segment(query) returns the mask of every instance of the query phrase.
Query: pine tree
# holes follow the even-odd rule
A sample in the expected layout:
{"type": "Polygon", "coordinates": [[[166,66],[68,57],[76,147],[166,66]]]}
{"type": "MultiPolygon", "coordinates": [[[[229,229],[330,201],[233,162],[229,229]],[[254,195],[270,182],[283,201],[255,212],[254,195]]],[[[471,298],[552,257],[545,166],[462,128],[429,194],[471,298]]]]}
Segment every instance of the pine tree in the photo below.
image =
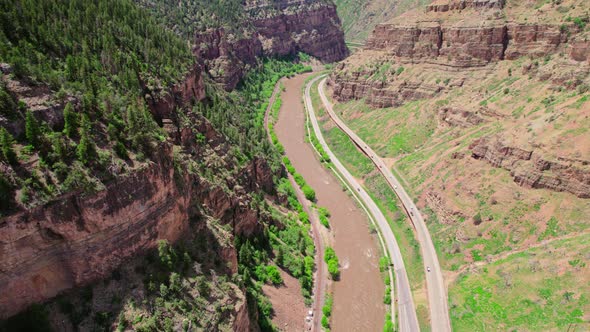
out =
{"type": "Polygon", "coordinates": [[[92,126],[89,118],[85,113],[82,117],[81,126],[81,138],[80,142],[77,147],[76,152],[79,161],[85,164],[88,164],[90,160],[94,157],[95,153],[95,148],[91,138],[91,132],[92,126]]]}
{"type": "Polygon", "coordinates": [[[4,177],[0,172],[0,211],[5,211],[10,208],[10,203],[12,196],[11,188],[10,184],[4,177]]]}
{"type": "Polygon", "coordinates": [[[4,127],[0,127],[0,145],[2,154],[6,160],[11,164],[17,164],[17,156],[14,150],[13,145],[13,137],[4,127]]]}
{"type": "Polygon", "coordinates": [[[64,109],[64,132],[67,136],[71,138],[75,136],[77,131],[78,121],[78,117],[74,110],[72,105],[69,102],[64,109]]]}
{"type": "Polygon", "coordinates": [[[39,126],[37,121],[29,110],[26,112],[25,125],[25,133],[27,141],[34,147],[37,148],[39,147],[39,126]]]}

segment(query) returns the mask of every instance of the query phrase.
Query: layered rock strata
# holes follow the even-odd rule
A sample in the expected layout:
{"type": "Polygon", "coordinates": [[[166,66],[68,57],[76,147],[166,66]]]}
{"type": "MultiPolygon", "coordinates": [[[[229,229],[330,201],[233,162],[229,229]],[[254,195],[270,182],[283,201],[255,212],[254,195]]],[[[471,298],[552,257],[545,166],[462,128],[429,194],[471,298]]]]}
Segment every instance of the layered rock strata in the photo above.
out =
{"type": "MultiPolygon", "coordinates": [[[[576,76],[580,71],[576,65],[583,64],[582,74],[586,74],[588,70],[590,44],[582,39],[573,38],[578,31],[575,26],[509,24],[493,24],[477,26],[446,26],[436,22],[423,22],[410,26],[386,24],[378,25],[366,45],[366,50],[385,52],[388,56],[403,62],[432,64],[443,70],[459,71],[464,70],[485,70],[486,66],[502,60],[512,60],[523,57],[537,58],[561,52],[568,54],[575,70],[570,69],[561,71],[562,75],[553,77],[539,77],[544,80],[551,79],[556,83],[563,82],[576,82],[576,76]]],[[[355,99],[366,99],[368,104],[377,107],[399,106],[406,101],[429,97],[439,92],[443,88],[417,80],[407,79],[401,82],[390,79],[377,82],[367,78],[366,73],[352,72],[342,65],[331,78],[335,99],[343,102],[355,99]]]]}
{"type": "Polygon", "coordinates": [[[571,193],[581,198],[590,198],[590,174],[589,161],[580,161],[568,159],[563,159],[556,161],[547,160],[539,150],[528,150],[507,145],[497,138],[484,137],[471,144],[472,157],[486,161],[495,167],[500,167],[509,170],[515,182],[524,187],[531,188],[540,188],[571,193]]]}
{"type": "Polygon", "coordinates": [[[504,0],[451,0],[449,1],[437,1],[425,7],[427,12],[439,12],[458,11],[466,9],[500,9],[504,8],[506,1],[504,0]]]}
{"type": "Polygon", "coordinates": [[[366,44],[366,49],[384,51],[393,56],[415,60],[433,61],[450,66],[465,67],[482,66],[492,62],[505,59],[509,60],[524,56],[538,57],[557,52],[577,30],[573,25],[565,27],[547,24],[497,24],[490,22],[489,26],[447,26],[434,22],[406,26],[383,24],[377,26],[366,44]]]}

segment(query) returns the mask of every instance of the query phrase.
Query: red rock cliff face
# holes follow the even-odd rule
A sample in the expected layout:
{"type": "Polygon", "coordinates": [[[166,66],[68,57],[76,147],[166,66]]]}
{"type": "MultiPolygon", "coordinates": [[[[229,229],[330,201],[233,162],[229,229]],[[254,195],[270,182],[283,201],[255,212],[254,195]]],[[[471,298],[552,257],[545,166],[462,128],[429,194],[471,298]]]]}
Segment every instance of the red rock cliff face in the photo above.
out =
{"type": "Polygon", "coordinates": [[[223,84],[227,90],[233,90],[248,68],[256,63],[257,57],[265,56],[270,57],[293,55],[303,52],[313,56],[324,62],[333,62],[345,58],[348,54],[340,24],[334,5],[307,0],[297,1],[279,1],[272,4],[266,3],[245,5],[252,18],[250,22],[254,28],[250,36],[237,39],[232,38],[224,29],[210,30],[196,35],[193,53],[204,62],[206,68],[215,81],[223,84]]]}
{"type": "MultiPolygon", "coordinates": [[[[219,220],[223,224],[229,224],[236,235],[250,236],[263,231],[258,212],[250,208],[248,192],[267,189],[272,191],[272,173],[264,160],[257,159],[243,169],[236,180],[228,179],[226,184],[228,188],[245,188],[232,193],[201,178],[197,175],[175,175],[172,147],[169,143],[162,143],[158,150],[158,159],[141,169],[119,178],[107,185],[105,190],[89,196],[73,193],[31,211],[23,211],[0,219],[0,317],[4,318],[13,315],[31,304],[48,300],[62,291],[87,284],[106,277],[125,260],[144,253],[157,245],[157,240],[166,239],[173,242],[186,234],[189,229],[189,220],[200,214],[205,214],[219,220]]],[[[201,119],[203,132],[215,146],[217,153],[224,154],[224,140],[205,120],[201,119]]],[[[230,266],[230,273],[237,272],[237,255],[233,247],[226,247],[219,254],[230,266]]],[[[182,142],[185,149],[198,155],[200,148],[188,139],[182,142]]],[[[241,314],[240,324],[244,325],[248,315],[241,314]]],[[[195,133],[188,129],[187,137],[195,138],[195,133]]]]}
{"type": "Polygon", "coordinates": [[[452,0],[450,1],[435,1],[435,3],[431,4],[426,7],[426,12],[442,12],[455,11],[467,9],[500,9],[504,8],[506,0],[452,0]]]}
{"type": "MultiPolygon", "coordinates": [[[[458,71],[469,69],[475,70],[503,60],[512,60],[522,57],[536,58],[559,53],[569,54],[571,61],[583,64],[590,64],[589,50],[590,44],[581,38],[580,30],[573,24],[558,25],[544,24],[520,24],[503,22],[499,20],[492,19],[474,24],[463,23],[449,24],[433,21],[426,21],[407,24],[383,24],[376,26],[365,47],[368,51],[379,51],[399,62],[421,63],[434,64],[443,70],[458,71]]],[[[439,92],[441,88],[410,80],[398,83],[392,75],[386,80],[377,82],[368,79],[373,73],[351,73],[341,66],[339,71],[331,75],[330,83],[333,88],[335,98],[339,101],[346,101],[365,98],[368,104],[377,107],[399,106],[407,101],[430,97],[439,92]]],[[[504,1],[480,0],[472,1],[449,1],[433,4],[426,9],[431,12],[460,11],[467,8],[476,9],[503,9],[504,1]]],[[[553,77],[564,82],[572,81],[571,77],[564,73],[563,78],[553,77]]]]}
{"type": "Polygon", "coordinates": [[[561,46],[566,43],[570,34],[577,32],[574,26],[565,29],[555,25],[496,24],[488,26],[442,26],[437,23],[402,26],[386,24],[378,25],[365,45],[367,49],[385,51],[396,57],[407,58],[417,60],[428,60],[452,66],[462,67],[483,66],[489,63],[505,59],[511,60],[523,56],[539,57],[559,51],[561,46]]]}
{"type": "MultiPolygon", "coordinates": [[[[347,49],[344,42],[344,34],[340,28],[341,24],[336,12],[336,8],[332,5],[326,5],[314,7],[310,10],[306,10],[305,1],[300,1],[299,7],[293,10],[285,9],[277,16],[254,20],[253,24],[258,32],[266,56],[283,56],[293,54],[300,51],[311,55],[325,62],[333,62],[343,59],[347,54],[347,49]]],[[[291,9],[298,2],[292,2],[288,4],[291,9]]]]}
{"type": "Polygon", "coordinates": [[[530,188],[541,188],[572,193],[577,196],[583,198],[590,198],[590,171],[588,168],[590,161],[578,160],[566,160],[552,161],[545,159],[540,152],[533,150],[527,150],[520,148],[506,145],[496,138],[483,138],[476,141],[470,146],[473,158],[485,160],[495,167],[500,167],[509,170],[515,182],[522,186],[530,188]]]}

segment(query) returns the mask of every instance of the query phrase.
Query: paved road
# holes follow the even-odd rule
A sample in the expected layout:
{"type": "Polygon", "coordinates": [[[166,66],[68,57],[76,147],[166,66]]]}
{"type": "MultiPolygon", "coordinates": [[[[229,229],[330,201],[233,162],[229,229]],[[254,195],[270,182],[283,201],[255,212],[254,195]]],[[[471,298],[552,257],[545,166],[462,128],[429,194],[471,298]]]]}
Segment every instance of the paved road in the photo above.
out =
{"type": "Polygon", "coordinates": [[[451,331],[450,320],[449,316],[447,294],[439,262],[430,234],[420,213],[412,200],[400,183],[394,176],[386,165],[370,147],[341,121],[333,110],[333,106],[324,93],[324,88],[326,79],[323,79],[318,88],[321,99],[329,115],[339,128],[344,131],[361,150],[370,158],[380,171],[396,194],[400,200],[415,228],[421,248],[424,261],[430,311],[431,327],[433,332],[446,331],[451,331]]]}
{"type": "MultiPolygon", "coordinates": [[[[298,200],[302,205],[305,212],[309,215],[312,228],[312,236],[316,250],[315,261],[316,269],[314,277],[314,284],[312,309],[314,312],[312,323],[312,331],[321,331],[321,309],[324,304],[327,279],[326,266],[325,267],[324,256],[325,248],[324,239],[321,235],[320,230],[320,224],[319,217],[314,209],[312,209],[310,201],[306,199],[303,193],[290,173],[288,177],[292,187],[293,187],[298,200]]],[[[272,143],[272,139],[270,135],[269,122],[270,112],[278,94],[280,93],[280,84],[282,80],[279,80],[275,86],[267,108],[265,113],[264,122],[265,127],[269,141],[272,143]]]]}
{"type": "Polygon", "coordinates": [[[409,282],[399,247],[384,215],[368,194],[332,152],[324,139],[315,115],[310,95],[311,85],[324,76],[319,76],[308,83],[305,89],[304,101],[309,114],[313,129],[320,143],[337,169],[357,193],[373,216],[383,236],[388,251],[393,262],[397,293],[398,319],[398,330],[402,332],[410,331],[412,332],[419,331],[419,327],[409,282]]]}

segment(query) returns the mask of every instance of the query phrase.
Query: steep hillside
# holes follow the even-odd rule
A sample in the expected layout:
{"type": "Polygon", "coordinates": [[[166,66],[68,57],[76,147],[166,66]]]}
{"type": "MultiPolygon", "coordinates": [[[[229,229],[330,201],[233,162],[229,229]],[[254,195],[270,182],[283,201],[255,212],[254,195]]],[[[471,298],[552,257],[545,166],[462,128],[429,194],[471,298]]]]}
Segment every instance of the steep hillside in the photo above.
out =
{"type": "Polygon", "coordinates": [[[418,7],[419,8],[431,2],[431,0],[396,0],[392,1],[384,0],[375,0],[371,1],[365,0],[336,0],[335,3],[337,7],[338,15],[342,22],[342,28],[345,34],[346,40],[353,43],[364,43],[376,25],[388,21],[397,16],[405,12],[418,7]]]}
{"type": "Polygon", "coordinates": [[[206,69],[215,81],[223,84],[228,91],[234,89],[245,73],[256,64],[258,57],[292,57],[302,52],[312,56],[324,62],[332,62],[342,60],[347,54],[347,50],[335,7],[331,1],[304,0],[288,1],[246,1],[242,6],[242,1],[233,0],[221,3],[191,2],[179,7],[177,1],[164,1],[136,0],[158,15],[170,19],[161,21],[181,35],[186,35],[192,45],[192,53],[202,61],[206,69]],[[177,22],[186,23],[180,26],[177,22]],[[207,20],[201,20],[205,15],[207,20]]]}
{"type": "MultiPolygon", "coordinates": [[[[305,21],[312,37],[283,40],[286,35],[309,34],[288,23],[288,6],[278,5],[274,16],[265,15],[266,23],[286,28],[274,36],[261,25],[253,44],[235,39],[230,26],[205,24],[206,34],[217,38],[205,56],[191,45],[204,35],[198,30],[185,41],[180,30],[166,29],[160,12],[143,8],[130,0],[75,1],[69,2],[31,0],[1,3],[0,58],[1,79],[0,92],[0,252],[0,318],[0,330],[83,330],[110,329],[167,330],[173,329],[236,330],[270,329],[271,307],[260,287],[271,280],[260,271],[276,272],[276,265],[300,281],[302,297],[310,297],[313,248],[305,218],[281,167],[278,154],[267,140],[261,119],[276,79],[309,69],[289,61],[262,59],[308,51],[329,62],[345,55],[345,47],[332,4],[310,1],[300,1],[294,14],[305,21]],[[288,46],[254,51],[246,66],[237,50],[270,41],[288,46]],[[221,63],[234,74],[227,82],[212,64],[221,63]],[[323,29],[332,34],[329,42],[312,33],[323,29]],[[229,93],[222,88],[233,89],[241,79],[240,87],[229,93]]],[[[214,7],[203,1],[200,15],[249,15],[250,5],[235,7],[234,1],[214,7]]],[[[250,33],[249,27],[242,28],[243,36],[250,33]]]]}
{"type": "Polygon", "coordinates": [[[590,135],[588,131],[590,72],[588,37],[589,7],[586,1],[439,1],[376,27],[364,50],[353,55],[336,68],[330,79],[330,88],[338,110],[351,127],[381,155],[390,159],[393,170],[398,173],[429,217],[428,224],[446,272],[454,330],[462,331],[496,329],[543,330],[584,329],[582,321],[587,321],[590,308],[584,294],[588,292],[587,254],[590,202],[590,135]]]}

